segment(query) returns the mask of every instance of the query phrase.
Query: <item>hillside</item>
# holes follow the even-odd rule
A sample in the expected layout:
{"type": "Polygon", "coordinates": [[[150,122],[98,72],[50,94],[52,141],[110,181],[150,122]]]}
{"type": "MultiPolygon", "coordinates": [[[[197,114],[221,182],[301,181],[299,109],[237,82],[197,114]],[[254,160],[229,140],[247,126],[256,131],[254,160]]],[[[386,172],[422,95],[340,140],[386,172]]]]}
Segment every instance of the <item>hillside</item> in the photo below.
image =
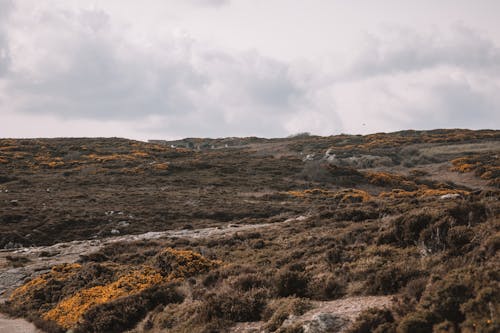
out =
{"type": "Polygon", "coordinates": [[[476,131],[456,129],[322,137],[305,135],[281,139],[235,138],[143,142],[116,138],[0,139],[0,254],[0,289],[4,314],[26,318],[45,331],[104,332],[321,332],[338,331],[361,332],[495,332],[500,330],[500,283],[499,268],[500,228],[500,131],[476,131]]]}

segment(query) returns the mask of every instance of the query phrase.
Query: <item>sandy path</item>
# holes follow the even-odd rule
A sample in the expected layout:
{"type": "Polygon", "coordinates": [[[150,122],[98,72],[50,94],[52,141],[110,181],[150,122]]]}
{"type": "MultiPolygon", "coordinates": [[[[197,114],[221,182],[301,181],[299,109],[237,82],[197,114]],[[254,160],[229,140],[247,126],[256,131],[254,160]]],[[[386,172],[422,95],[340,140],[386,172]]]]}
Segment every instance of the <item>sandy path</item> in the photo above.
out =
{"type": "Polygon", "coordinates": [[[33,324],[23,319],[15,319],[9,318],[2,314],[0,314],[0,333],[42,333],[42,331],[38,330],[33,324]]]}

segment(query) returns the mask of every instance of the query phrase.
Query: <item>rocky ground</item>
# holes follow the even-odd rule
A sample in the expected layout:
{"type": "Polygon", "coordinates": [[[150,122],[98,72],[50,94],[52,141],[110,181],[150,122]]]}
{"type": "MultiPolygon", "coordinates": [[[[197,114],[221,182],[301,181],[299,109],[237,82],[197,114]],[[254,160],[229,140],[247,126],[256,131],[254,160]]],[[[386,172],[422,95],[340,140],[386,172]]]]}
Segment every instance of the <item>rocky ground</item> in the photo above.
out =
{"type": "MultiPolygon", "coordinates": [[[[499,235],[500,131],[437,130],[426,132],[409,131],[365,136],[346,135],[327,137],[303,136],[281,139],[238,138],[143,142],[120,139],[0,139],[0,248],[0,289],[5,315],[27,318],[44,331],[57,332],[72,329],[76,332],[321,332],[338,331],[365,332],[474,331],[495,332],[499,327],[499,235]]],[[[0,318],[0,331],[20,327],[18,331],[34,329],[25,322],[4,317],[0,318]]]]}

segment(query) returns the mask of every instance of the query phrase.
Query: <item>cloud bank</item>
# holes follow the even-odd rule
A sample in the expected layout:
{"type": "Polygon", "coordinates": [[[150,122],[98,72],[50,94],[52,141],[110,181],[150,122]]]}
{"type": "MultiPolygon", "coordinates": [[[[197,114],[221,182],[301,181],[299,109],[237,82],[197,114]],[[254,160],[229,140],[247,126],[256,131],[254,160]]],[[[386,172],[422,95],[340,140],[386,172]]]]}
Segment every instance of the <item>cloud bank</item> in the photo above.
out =
{"type": "MultiPolygon", "coordinates": [[[[334,69],[327,62],[306,60],[289,62],[269,57],[256,50],[243,51],[220,48],[182,33],[163,35],[152,42],[136,37],[128,27],[115,22],[113,16],[104,10],[45,6],[16,6],[10,1],[0,0],[0,115],[3,119],[0,136],[52,136],[54,128],[57,135],[115,135],[143,138],[202,136],[280,136],[306,131],[324,135],[339,133],[363,133],[411,128],[422,129],[445,127],[497,128],[500,123],[500,50],[497,44],[462,23],[430,34],[400,27],[365,33],[358,46],[350,50],[349,62],[334,69]],[[25,122],[37,123],[48,129],[38,128],[25,122]]],[[[228,5],[228,1],[193,1],[193,5],[218,7],[228,5]]]]}

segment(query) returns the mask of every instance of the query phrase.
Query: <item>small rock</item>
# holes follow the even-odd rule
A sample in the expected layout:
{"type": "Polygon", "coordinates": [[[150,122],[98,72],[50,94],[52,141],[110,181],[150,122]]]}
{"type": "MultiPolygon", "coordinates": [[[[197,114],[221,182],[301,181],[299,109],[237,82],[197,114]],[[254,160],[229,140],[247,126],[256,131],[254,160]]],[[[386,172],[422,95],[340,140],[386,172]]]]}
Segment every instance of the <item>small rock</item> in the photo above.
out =
{"type": "Polygon", "coordinates": [[[454,199],[460,197],[460,194],[456,193],[449,193],[451,194],[446,194],[439,197],[442,200],[450,199],[454,199]]]}
{"type": "Polygon", "coordinates": [[[6,245],[5,243],[4,249],[18,249],[23,248],[23,245],[20,243],[15,243],[11,241],[9,241],[6,245]]]}
{"type": "Polygon", "coordinates": [[[304,157],[302,161],[304,162],[306,161],[310,161],[314,160],[315,154],[310,154],[306,155],[305,159],[304,157]]]}
{"type": "Polygon", "coordinates": [[[116,235],[120,234],[120,231],[117,229],[112,229],[111,232],[112,235],[116,235]]]}
{"type": "Polygon", "coordinates": [[[314,315],[311,320],[303,325],[303,333],[318,333],[337,332],[344,328],[349,322],[349,320],[340,317],[330,313],[319,313],[314,315]]]}
{"type": "Polygon", "coordinates": [[[18,206],[19,204],[18,200],[11,200],[10,203],[14,206],[18,206]]]}
{"type": "Polygon", "coordinates": [[[118,221],[118,226],[123,227],[127,227],[131,224],[127,221],[120,221],[119,223],[118,221]]]}
{"type": "Polygon", "coordinates": [[[295,217],[289,218],[284,221],[286,223],[296,221],[303,221],[307,219],[308,217],[301,215],[297,217],[295,217]]]}

